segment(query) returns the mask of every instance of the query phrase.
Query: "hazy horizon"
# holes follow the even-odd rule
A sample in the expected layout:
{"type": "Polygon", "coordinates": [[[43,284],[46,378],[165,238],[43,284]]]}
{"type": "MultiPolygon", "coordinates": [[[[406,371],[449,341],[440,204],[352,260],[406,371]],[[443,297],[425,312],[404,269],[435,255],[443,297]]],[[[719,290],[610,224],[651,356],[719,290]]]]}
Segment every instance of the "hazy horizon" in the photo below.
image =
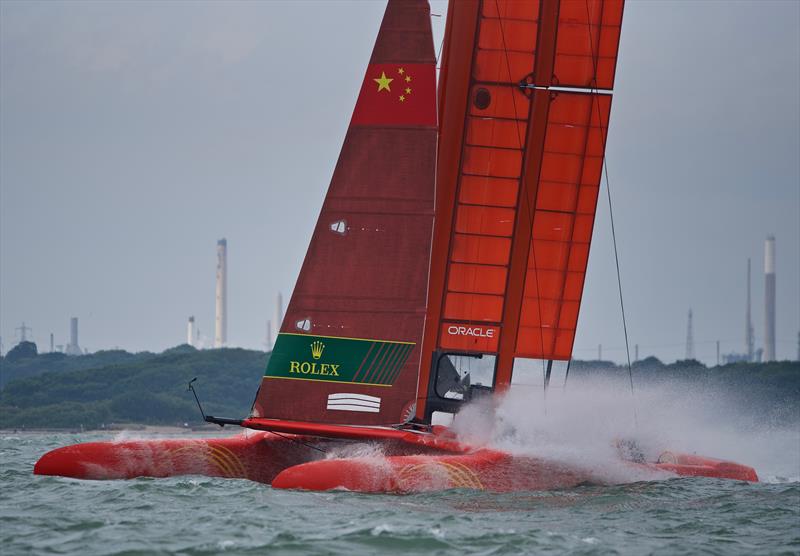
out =
{"type": "MultiPolygon", "coordinates": [[[[48,350],[51,331],[60,345],[68,342],[70,316],[80,318],[80,345],[92,351],[112,348],[157,351],[185,342],[187,318],[192,314],[209,344],[213,337],[216,240],[228,238],[229,345],[262,349],[277,291],[288,301],[342,143],[386,2],[30,2],[0,1],[0,331],[4,352],[16,343],[15,330],[24,320],[42,352],[48,350]]],[[[723,353],[745,351],[746,259],[753,264],[753,321],[757,348],[763,346],[763,245],[767,234],[777,236],[777,358],[797,358],[800,313],[800,2],[683,3],[630,1],[626,4],[607,152],[631,349],[669,361],[684,358],[688,309],[693,309],[696,358],[714,364],[718,339],[723,353]]],[[[602,189],[574,353],[575,359],[594,359],[601,343],[605,360],[624,361],[624,345],[604,183],[602,189]]],[[[439,49],[445,18],[433,16],[435,47],[439,49]]],[[[434,1],[431,12],[444,15],[447,2],[434,1]]]]}

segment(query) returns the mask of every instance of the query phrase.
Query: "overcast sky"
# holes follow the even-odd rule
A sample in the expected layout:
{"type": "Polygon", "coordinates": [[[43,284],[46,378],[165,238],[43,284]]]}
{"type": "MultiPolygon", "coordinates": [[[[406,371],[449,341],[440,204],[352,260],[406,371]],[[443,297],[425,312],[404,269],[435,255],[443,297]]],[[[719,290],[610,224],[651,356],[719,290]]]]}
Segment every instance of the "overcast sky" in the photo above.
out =
{"type": "MultiPolygon", "coordinates": [[[[213,337],[215,243],[226,236],[229,248],[229,338],[232,345],[263,349],[266,321],[273,316],[276,292],[291,293],[344,136],[384,8],[384,2],[22,2],[0,1],[0,332],[5,350],[15,343],[15,329],[25,320],[41,350],[47,350],[51,331],[59,344],[67,343],[70,316],[80,317],[81,345],[90,349],[160,350],[184,342],[187,316],[195,315],[203,336],[213,337]]],[[[777,235],[777,350],[779,358],[796,358],[800,315],[800,2],[627,2],[607,151],[631,344],[640,344],[640,353],[671,361],[684,356],[687,312],[692,307],[697,357],[714,364],[716,340],[724,352],[744,350],[746,260],[753,258],[753,312],[757,347],[763,342],[763,242],[768,233],[777,235]]],[[[607,204],[602,190],[574,357],[593,358],[602,342],[604,357],[621,361],[624,354],[607,204]]],[[[445,18],[432,18],[438,50],[445,18]]],[[[447,3],[435,1],[432,12],[444,14],[447,3]]]]}

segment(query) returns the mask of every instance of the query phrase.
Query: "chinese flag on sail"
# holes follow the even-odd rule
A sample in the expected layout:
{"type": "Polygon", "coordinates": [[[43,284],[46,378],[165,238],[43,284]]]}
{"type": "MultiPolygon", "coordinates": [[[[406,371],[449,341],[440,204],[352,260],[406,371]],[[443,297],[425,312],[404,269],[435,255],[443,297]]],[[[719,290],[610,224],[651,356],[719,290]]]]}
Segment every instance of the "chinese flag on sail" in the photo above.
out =
{"type": "Polygon", "coordinates": [[[374,63],[369,65],[359,95],[352,119],[351,125],[384,126],[436,126],[435,75],[435,64],[410,64],[374,63]]]}

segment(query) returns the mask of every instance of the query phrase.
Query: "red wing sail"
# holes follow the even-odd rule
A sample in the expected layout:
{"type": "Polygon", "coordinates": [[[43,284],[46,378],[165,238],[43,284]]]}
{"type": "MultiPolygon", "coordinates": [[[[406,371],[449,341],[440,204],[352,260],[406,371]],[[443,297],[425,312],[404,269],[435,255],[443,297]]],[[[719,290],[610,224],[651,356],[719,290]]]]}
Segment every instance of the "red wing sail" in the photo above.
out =
{"type": "Polygon", "coordinates": [[[542,96],[542,112],[547,121],[544,137],[544,147],[539,165],[539,181],[536,193],[530,200],[533,223],[524,275],[524,285],[519,317],[515,356],[527,358],[568,360],[571,356],[588,257],[603,161],[603,153],[611,101],[611,95],[560,92],[542,96]]]}
{"type": "Polygon", "coordinates": [[[425,297],[432,228],[436,141],[435,61],[428,3],[423,0],[389,0],[345,141],[274,349],[252,411],[253,417],[364,425],[392,424],[404,421],[415,396],[425,313],[425,297]]]}
{"type": "Polygon", "coordinates": [[[452,0],[449,7],[440,84],[440,139],[438,149],[436,216],[417,416],[423,418],[431,363],[438,352],[469,352],[495,355],[497,359],[494,385],[503,388],[510,383],[515,357],[568,360],[571,355],[588,256],[605,145],[623,6],[622,0],[452,0]]]}

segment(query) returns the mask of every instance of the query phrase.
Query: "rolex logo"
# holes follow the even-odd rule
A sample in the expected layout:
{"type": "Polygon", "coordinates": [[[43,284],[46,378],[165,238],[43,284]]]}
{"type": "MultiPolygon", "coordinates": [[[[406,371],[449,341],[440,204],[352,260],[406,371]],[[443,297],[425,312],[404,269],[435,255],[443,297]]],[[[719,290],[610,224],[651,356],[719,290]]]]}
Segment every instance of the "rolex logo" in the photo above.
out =
{"type": "Polygon", "coordinates": [[[319,341],[313,341],[310,346],[313,359],[318,360],[321,356],[325,347],[323,343],[319,341]]]}

